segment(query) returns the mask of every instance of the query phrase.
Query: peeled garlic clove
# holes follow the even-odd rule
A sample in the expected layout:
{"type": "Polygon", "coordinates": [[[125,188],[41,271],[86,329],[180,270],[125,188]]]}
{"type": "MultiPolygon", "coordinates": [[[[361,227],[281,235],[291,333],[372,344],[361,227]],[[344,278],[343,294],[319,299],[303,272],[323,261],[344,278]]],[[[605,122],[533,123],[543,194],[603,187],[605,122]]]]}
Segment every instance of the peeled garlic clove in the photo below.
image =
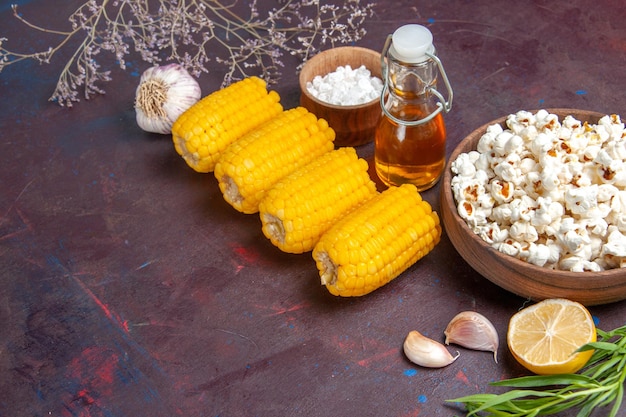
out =
{"type": "Polygon", "coordinates": [[[403,346],[405,354],[410,361],[418,365],[426,367],[437,368],[447,366],[456,360],[460,355],[452,356],[444,345],[424,336],[417,331],[410,331],[406,338],[403,346]]]}
{"type": "Polygon", "coordinates": [[[497,352],[499,344],[499,340],[497,332],[492,323],[484,316],[479,313],[472,311],[466,311],[458,314],[451,320],[444,332],[446,337],[445,342],[447,344],[453,343],[470,349],[494,352],[494,361],[497,363],[497,352]]]}
{"type": "Polygon", "coordinates": [[[180,115],[199,100],[201,96],[201,90],[197,81],[180,65],[175,63],[167,65],[151,67],[142,74],[139,85],[136,90],[135,105],[137,123],[143,130],[154,133],[169,134],[173,124],[180,115]]]}

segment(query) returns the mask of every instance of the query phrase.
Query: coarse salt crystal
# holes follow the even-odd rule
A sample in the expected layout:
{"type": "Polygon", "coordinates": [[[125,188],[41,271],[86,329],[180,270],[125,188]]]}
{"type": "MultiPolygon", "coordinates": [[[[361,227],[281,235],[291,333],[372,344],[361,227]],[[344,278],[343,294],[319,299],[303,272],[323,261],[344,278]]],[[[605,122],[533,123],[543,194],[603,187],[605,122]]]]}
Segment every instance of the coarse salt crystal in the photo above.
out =
{"type": "Polygon", "coordinates": [[[367,103],[379,97],[382,91],[383,85],[381,79],[371,75],[371,72],[363,65],[353,70],[350,65],[337,67],[335,71],[323,76],[317,76],[311,81],[306,83],[308,92],[318,99],[327,103],[335,105],[347,106],[367,103]]]}

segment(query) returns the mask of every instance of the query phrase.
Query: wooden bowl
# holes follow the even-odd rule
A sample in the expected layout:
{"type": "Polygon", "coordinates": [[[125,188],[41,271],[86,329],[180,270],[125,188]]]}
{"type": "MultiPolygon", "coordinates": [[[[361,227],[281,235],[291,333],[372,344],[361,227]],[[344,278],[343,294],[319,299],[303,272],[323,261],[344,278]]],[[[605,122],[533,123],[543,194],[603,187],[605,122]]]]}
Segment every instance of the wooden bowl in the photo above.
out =
{"type": "Polygon", "coordinates": [[[302,68],[299,78],[299,83],[301,92],[300,105],[306,108],[318,117],[326,120],[335,131],[336,135],[335,144],[339,146],[358,146],[373,141],[376,128],[382,113],[379,98],[363,104],[345,106],[329,104],[318,99],[307,91],[307,83],[312,81],[317,76],[324,76],[335,71],[338,67],[349,65],[354,69],[358,68],[362,65],[369,69],[372,75],[382,79],[381,54],[373,50],[352,46],[332,48],[319,53],[307,61],[302,68]]]}
{"type": "MultiPolygon", "coordinates": [[[[589,306],[610,303],[626,299],[626,269],[615,269],[598,272],[574,272],[554,270],[534,265],[502,253],[492,247],[473,232],[458,214],[451,186],[452,173],[449,167],[459,154],[475,150],[478,142],[488,126],[497,123],[505,127],[505,116],[484,125],[462,140],[450,156],[442,179],[440,211],[444,228],[451,242],[462,257],[470,266],[486,278],[501,287],[519,296],[537,301],[548,298],[567,298],[589,306]]],[[[551,113],[558,115],[561,122],[566,115],[571,115],[584,122],[596,123],[603,114],[594,112],[571,109],[546,109],[551,113]]]]}

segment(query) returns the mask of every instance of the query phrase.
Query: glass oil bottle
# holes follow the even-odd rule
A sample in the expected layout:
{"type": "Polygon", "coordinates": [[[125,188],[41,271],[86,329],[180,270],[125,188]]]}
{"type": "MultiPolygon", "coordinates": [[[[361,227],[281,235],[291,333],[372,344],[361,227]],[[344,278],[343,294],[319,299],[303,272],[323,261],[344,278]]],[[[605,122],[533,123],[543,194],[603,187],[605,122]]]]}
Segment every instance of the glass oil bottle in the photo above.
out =
{"type": "Polygon", "coordinates": [[[442,112],[450,112],[453,92],[440,60],[436,56],[432,34],[425,26],[410,24],[399,28],[387,38],[381,57],[383,71],[384,85],[380,100],[383,113],[375,134],[375,170],[382,182],[389,186],[396,186],[405,183],[413,183],[420,192],[436,185],[444,169],[446,149],[446,129],[442,112]],[[437,74],[441,74],[448,93],[448,101],[437,89],[437,74]]]}

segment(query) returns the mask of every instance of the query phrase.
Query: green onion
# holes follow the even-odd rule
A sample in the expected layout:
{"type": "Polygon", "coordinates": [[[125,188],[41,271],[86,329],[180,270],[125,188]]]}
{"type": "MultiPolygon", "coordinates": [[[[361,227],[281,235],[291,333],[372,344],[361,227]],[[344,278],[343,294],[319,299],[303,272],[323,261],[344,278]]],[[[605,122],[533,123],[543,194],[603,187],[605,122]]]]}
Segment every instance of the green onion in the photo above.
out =
{"type": "Polygon", "coordinates": [[[611,407],[607,417],[616,417],[620,409],[624,395],[624,385],[626,378],[626,325],[609,332],[597,329],[598,341],[583,345],[578,351],[594,350],[592,357],[581,371],[575,374],[537,375],[509,379],[491,383],[492,386],[507,387],[512,389],[500,394],[476,394],[448,400],[447,402],[464,404],[467,411],[467,416],[523,417],[546,416],[573,409],[578,411],[575,417],[589,417],[595,408],[611,407]]]}

